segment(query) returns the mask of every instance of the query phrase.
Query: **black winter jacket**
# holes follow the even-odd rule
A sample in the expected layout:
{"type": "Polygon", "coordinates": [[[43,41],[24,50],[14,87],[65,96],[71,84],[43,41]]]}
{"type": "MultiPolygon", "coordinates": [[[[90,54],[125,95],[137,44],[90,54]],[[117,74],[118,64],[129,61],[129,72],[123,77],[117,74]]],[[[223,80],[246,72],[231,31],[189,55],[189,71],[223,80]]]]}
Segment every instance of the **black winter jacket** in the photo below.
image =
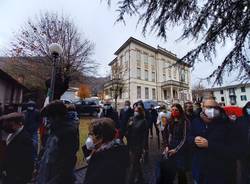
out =
{"type": "Polygon", "coordinates": [[[126,171],[128,167],[129,162],[129,158],[128,151],[126,146],[119,145],[115,145],[110,148],[106,150],[100,151],[97,152],[93,154],[88,165],[87,171],[85,179],[84,184],[125,184],[126,176],[126,171]]]}

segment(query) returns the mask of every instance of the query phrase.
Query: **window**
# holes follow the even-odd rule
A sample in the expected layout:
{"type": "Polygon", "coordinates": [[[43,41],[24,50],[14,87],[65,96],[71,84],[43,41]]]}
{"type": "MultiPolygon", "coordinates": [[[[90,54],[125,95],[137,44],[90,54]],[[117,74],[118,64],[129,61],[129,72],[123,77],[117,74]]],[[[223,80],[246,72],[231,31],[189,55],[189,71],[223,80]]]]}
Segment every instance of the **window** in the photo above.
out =
{"type": "Polygon", "coordinates": [[[180,81],[183,82],[185,82],[185,70],[183,69],[181,69],[180,77],[180,81]]]}
{"type": "Polygon", "coordinates": [[[174,74],[173,75],[174,79],[176,79],[177,73],[177,69],[178,68],[174,67],[174,74]]]}
{"type": "Polygon", "coordinates": [[[137,68],[137,79],[141,79],[141,69],[139,68],[137,68]]]}
{"type": "Polygon", "coordinates": [[[234,95],[235,93],[235,92],[234,88],[230,88],[229,91],[229,95],[234,95]]]}
{"type": "Polygon", "coordinates": [[[137,67],[141,67],[141,54],[139,50],[137,50],[136,53],[136,55],[137,67]]]}
{"type": "Polygon", "coordinates": [[[153,88],[152,91],[152,97],[155,101],[156,97],[156,89],[153,88]]]}
{"type": "Polygon", "coordinates": [[[139,50],[137,50],[136,53],[136,59],[137,61],[141,61],[141,54],[139,50]]]}
{"type": "Polygon", "coordinates": [[[166,101],[167,97],[167,91],[165,90],[163,91],[164,95],[164,98],[166,101]]]}
{"type": "Polygon", "coordinates": [[[149,88],[147,86],[145,89],[145,99],[149,99],[149,88]]]}
{"type": "Polygon", "coordinates": [[[241,87],[241,92],[246,92],[245,87],[241,87]]]}
{"type": "Polygon", "coordinates": [[[144,53],[144,61],[145,67],[148,67],[148,54],[144,53]]]}
{"type": "Polygon", "coordinates": [[[221,97],[221,102],[224,102],[225,101],[224,97],[221,97]]]}
{"type": "Polygon", "coordinates": [[[224,94],[223,90],[220,90],[220,94],[224,94]]]}
{"type": "Polygon", "coordinates": [[[241,101],[247,101],[247,96],[245,95],[241,95],[241,101]]]}
{"type": "Polygon", "coordinates": [[[163,73],[163,81],[166,81],[166,75],[167,74],[163,73]]]}
{"type": "Polygon", "coordinates": [[[141,87],[139,86],[137,86],[137,99],[141,99],[141,87]]]}
{"type": "Polygon", "coordinates": [[[152,67],[152,71],[155,71],[155,64],[152,64],[151,67],[152,67]]]}
{"type": "Polygon", "coordinates": [[[171,79],[172,76],[171,71],[171,67],[169,66],[168,70],[169,78],[171,79]]]}
{"type": "Polygon", "coordinates": [[[155,72],[152,72],[152,82],[155,82],[155,72]]]}
{"type": "Polygon", "coordinates": [[[148,70],[145,70],[145,80],[148,81],[149,80],[148,77],[148,70]]]}

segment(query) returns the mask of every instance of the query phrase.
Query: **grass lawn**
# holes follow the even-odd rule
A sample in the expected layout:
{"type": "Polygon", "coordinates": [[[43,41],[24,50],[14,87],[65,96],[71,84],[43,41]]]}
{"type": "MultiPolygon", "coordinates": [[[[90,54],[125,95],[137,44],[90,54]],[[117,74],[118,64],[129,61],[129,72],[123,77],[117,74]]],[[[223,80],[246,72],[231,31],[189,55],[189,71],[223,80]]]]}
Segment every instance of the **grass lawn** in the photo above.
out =
{"type": "Polygon", "coordinates": [[[92,118],[84,117],[82,119],[81,117],[80,124],[80,128],[79,126],[80,132],[80,148],[77,154],[77,161],[76,168],[80,168],[81,167],[86,166],[86,164],[85,160],[83,156],[83,153],[81,148],[85,142],[86,138],[87,140],[88,133],[88,129],[91,119],[92,118]]]}

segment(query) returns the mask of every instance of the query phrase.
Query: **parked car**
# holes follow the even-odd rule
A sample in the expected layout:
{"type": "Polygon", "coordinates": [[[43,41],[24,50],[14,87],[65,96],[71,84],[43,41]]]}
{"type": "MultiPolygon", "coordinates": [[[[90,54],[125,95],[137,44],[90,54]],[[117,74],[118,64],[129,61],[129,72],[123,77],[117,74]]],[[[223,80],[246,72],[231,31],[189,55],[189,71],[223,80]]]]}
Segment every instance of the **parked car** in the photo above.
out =
{"type": "Polygon", "coordinates": [[[96,117],[100,111],[100,106],[96,100],[81,100],[75,103],[77,113],[80,115],[87,115],[85,114],[89,115],[94,116],[96,117]]]}
{"type": "Polygon", "coordinates": [[[71,104],[73,103],[69,100],[63,99],[61,101],[65,104],[71,104]]]}
{"type": "Polygon", "coordinates": [[[143,100],[144,108],[148,110],[149,109],[151,108],[151,104],[152,105],[155,107],[159,106],[157,105],[159,104],[155,101],[151,100],[143,100]]]}

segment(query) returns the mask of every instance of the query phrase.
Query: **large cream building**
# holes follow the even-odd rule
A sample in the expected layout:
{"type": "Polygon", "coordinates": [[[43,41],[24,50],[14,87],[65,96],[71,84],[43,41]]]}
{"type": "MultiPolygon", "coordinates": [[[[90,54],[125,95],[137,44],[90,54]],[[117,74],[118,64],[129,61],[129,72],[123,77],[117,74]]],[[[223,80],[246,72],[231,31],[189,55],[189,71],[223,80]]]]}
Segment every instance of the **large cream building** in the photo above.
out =
{"type": "Polygon", "coordinates": [[[118,102],[124,102],[125,100],[129,100],[133,103],[139,100],[146,100],[148,99],[158,101],[164,101],[168,103],[179,102],[183,102],[187,100],[191,100],[191,85],[190,66],[182,62],[177,62],[179,60],[176,55],[160,47],[155,48],[132,37],[130,37],[115,53],[116,57],[109,65],[111,68],[111,80],[103,86],[106,98],[114,98],[112,93],[114,93],[114,82],[117,77],[117,71],[119,74],[119,79],[122,79],[124,86],[119,95],[118,102]]]}

